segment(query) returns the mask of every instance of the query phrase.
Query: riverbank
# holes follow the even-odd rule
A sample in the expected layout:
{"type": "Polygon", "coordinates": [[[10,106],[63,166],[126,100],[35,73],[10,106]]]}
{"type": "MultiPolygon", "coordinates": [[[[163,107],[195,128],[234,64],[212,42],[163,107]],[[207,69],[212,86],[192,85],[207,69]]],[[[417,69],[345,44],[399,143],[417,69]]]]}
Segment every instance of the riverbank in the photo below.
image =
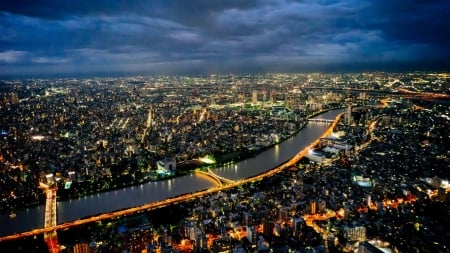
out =
{"type": "MultiPolygon", "coordinates": [[[[79,219],[69,222],[63,223],[51,228],[39,228],[28,232],[20,233],[14,236],[7,236],[0,238],[0,241],[31,236],[44,233],[50,231],[65,229],[76,226],[93,222],[114,219],[121,216],[131,215],[135,213],[140,213],[149,210],[157,209],[172,204],[179,203],[196,198],[202,198],[212,193],[233,188],[234,187],[240,186],[246,183],[276,174],[278,170],[287,168],[291,166],[302,157],[305,155],[311,146],[316,144],[323,137],[324,133],[320,132],[323,134],[315,135],[312,140],[307,142],[306,146],[290,160],[286,163],[279,167],[270,169],[265,173],[249,178],[236,181],[236,183],[228,185],[224,187],[208,187],[207,189],[189,192],[189,190],[183,194],[142,205],[130,208],[126,208],[119,211],[114,211],[92,216],[89,218],[79,219]]],[[[325,129],[325,134],[329,134],[332,130],[333,124],[325,129]]],[[[172,186],[188,187],[186,185],[179,185],[174,181],[172,186]]],[[[120,197],[114,194],[113,194],[114,200],[120,197]]],[[[304,141],[306,140],[300,136],[300,138],[304,141]]],[[[83,205],[83,209],[87,207],[83,205]]],[[[292,148],[287,149],[292,151],[292,148]]],[[[104,202],[105,205],[108,202],[104,202]]]]}
{"type": "Polygon", "coordinates": [[[217,162],[219,165],[224,164],[231,162],[239,162],[248,158],[253,157],[283,142],[291,138],[300,132],[307,124],[309,118],[312,118],[327,112],[331,110],[335,110],[345,108],[343,107],[338,107],[336,108],[329,108],[315,112],[312,114],[307,116],[305,120],[298,129],[297,129],[288,136],[282,139],[277,143],[270,144],[271,145],[252,150],[250,149],[243,150],[230,153],[221,154],[215,157],[217,162]]]}
{"type": "MultiPolygon", "coordinates": [[[[68,188],[66,182],[61,181],[57,182],[58,191],[57,195],[58,201],[69,201],[75,199],[111,191],[114,191],[130,187],[135,187],[146,183],[153,182],[164,181],[191,174],[198,168],[205,165],[200,161],[196,160],[192,160],[185,163],[177,164],[177,169],[175,174],[161,176],[154,173],[148,173],[135,177],[128,174],[129,180],[122,178],[115,178],[108,176],[81,181],[72,181],[68,188]]],[[[219,166],[230,163],[235,163],[255,156],[292,137],[304,128],[307,122],[306,120],[296,131],[282,139],[277,143],[257,149],[251,150],[243,147],[239,151],[228,153],[214,154],[217,162],[219,166]]],[[[0,208],[0,213],[4,215],[22,210],[39,206],[45,204],[45,195],[44,191],[40,191],[37,196],[25,200],[18,198],[15,202],[8,205],[2,205],[0,208]],[[4,208],[9,206],[13,208],[4,208]]],[[[126,166],[125,164],[120,166],[126,166]]]]}
{"type": "MultiPolygon", "coordinates": [[[[74,180],[70,181],[64,180],[57,181],[58,191],[57,195],[59,201],[63,201],[86,197],[110,191],[115,191],[120,189],[124,189],[128,187],[135,187],[150,182],[155,182],[169,180],[179,177],[191,174],[196,169],[205,164],[192,164],[185,166],[180,166],[176,174],[159,176],[155,173],[151,171],[142,172],[143,170],[135,168],[139,162],[139,157],[137,156],[114,166],[117,168],[122,168],[131,167],[132,169],[128,169],[127,173],[120,173],[106,174],[99,177],[88,177],[81,181],[74,180]]],[[[243,160],[254,157],[263,152],[291,138],[302,130],[307,123],[307,118],[315,116],[335,108],[319,111],[312,114],[307,117],[297,121],[298,127],[292,132],[285,132],[287,135],[280,134],[281,139],[277,142],[267,146],[260,146],[260,148],[241,147],[241,149],[235,152],[227,153],[214,154],[217,161],[217,167],[231,163],[237,163],[243,160]]],[[[14,199],[14,203],[6,204],[1,204],[0,210],[4,214],[9,214],[11,211],[16,212],[23,209],[36,207],[45,203],[45,193],[41,190],[36,190],[34,194],[30,195],[27,199],[19,198],[14,199]],[[5,208],[9,206],[14,208],[5,208]]],[[[112,173],[113,168],[109,169],[112,173]]]]}
{"type": "MultiPolygon", "coordinates": [[[[203,189],[208,189],[217,186],[213,181],[202,176],[192,173],[192,174],[167,180],[145,183],[140,185],[78,198],[67,201],[58,201],[58,223],[63,223],[77,220],[83,217],[88,217],[96,214],[113,212],[115,210],[125,209],[134,206],[140,206],[146,203],[156,202],[177,196],[181,196],[186,193],[193,193],[203,189]]],[[[295,136],[256,156],[245,160],[241,162],[236,162],[231,166],[225,166],[213,170],[223,177],[238,181],[258,174],[267,171],[292,157],[298,152],[316,139],[328,128],[329,124],[318,124],[308,122],[307,126],[295,136]]],[[[18,211],[16,219],[11,219],[7,216],[0,216],[0,222],[5,225],[0,228],[0,235],[6,235],[43,228],[43,220],[35,217],[44,217],[45,207],[42,205],[40,206],[18,211]]],[[[329,119],[333,119],[343,110],[333,110],[318,117],[329,119]]]]}

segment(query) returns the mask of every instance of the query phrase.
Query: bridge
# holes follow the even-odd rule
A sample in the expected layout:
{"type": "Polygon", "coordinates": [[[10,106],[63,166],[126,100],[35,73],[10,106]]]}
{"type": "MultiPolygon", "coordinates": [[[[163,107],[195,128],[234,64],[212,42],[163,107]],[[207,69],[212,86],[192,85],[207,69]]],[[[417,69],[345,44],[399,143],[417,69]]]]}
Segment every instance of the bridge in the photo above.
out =
{"type": "Polygon", "coordinates": [[[388,96],[393,97],[415,98],[422,99],[450,99],[450,94],[445,94],[428,92],[414,91],[402,88],[390,89],[370,89],[358,88],[336,87],[330,87],[310,86],[306,86],[301,89],[310,90],[323,90],[339,92],[348,93],[355,93],[357,94],[362,92],[369,94],[373,96],[384,97],[388,96]]]}
{"type": "Polygon", "coordinates": [[[332,124],[334,120],[327,119],[315,118],[309,118],[308,121],[311,122],[327,123],[331,124],[331,122],[332,124]]]}
{"type": "MultiPolygon", "coordinates": [[[[22,238],[44,234],[50,235],[50,238],[56,238],[56,230],[64,230],[86,224],[109,219],[113,219],[127,215],[131,215],[140,212],[155,209],[189,200],[195,198],[200,198],[211,194],[217,192],[229,189],[251,182],[257,181],[269,176],[271,176],[299,162],[302,157],[306,156],[308,150],[317,145],[320,141],[320,139],[324,138],[331,134],[334,128],[341,119],[344,113],[340,113],[336,118],[334,122],[328,128],[322,136],[317,139],[287,162],[273,169],[259,175],[231,183],[227,185],[191,193],[188,193],[170,198],[155,202],[148,203],[143,205],[111,212],[104,213],[64,223],[51,227],[40,228],[20,233],[2,237],[0,237],[0,241],[16,240],[22,238]]],[[[47,241],[47,245],[51,248],[58,249],[58,247],[51,246],[50,242],[56,242],[52,245],[58,245],[57,241],[47,241]]],[[[213,179],[212,175],[219,176],[212,173],[202,171],[201,173],[213,179]]],[[[232,182],[231,180],[225,178],[225,181],[232,182]]],[[[218,180],[224,177],[214,177],[218,180]]],[[[59,252],[57,251],[49,251],[52,252],[59,252]]]]}
{"type": "MultiPolygon", "coordinates": [[[[57,225],[56,211],[57,211],[56,207],[57,201],[56,194],[57,196],[57,188],[54,186],[50,186],[40,182],[41,189],[42,187],[46,194],[45,212],[44,223],[44,228],[51,228],[57,225]]],[[[50,253],[55,253],[60,252],[60,247],[58,241],[56,230],[51,230],[44,233],[44,240],[48,247],[50,253]]]]}
{"type": "Polygon", "coordinates": [[[235,181],[228,179],[216,174],[212,170],[208,168],[207,171],[197,170],[196,169],[196,173],[204,175],[209,177],[216,181],[220,187],[224,185],[227,185],[235,183],[235,181]]]}

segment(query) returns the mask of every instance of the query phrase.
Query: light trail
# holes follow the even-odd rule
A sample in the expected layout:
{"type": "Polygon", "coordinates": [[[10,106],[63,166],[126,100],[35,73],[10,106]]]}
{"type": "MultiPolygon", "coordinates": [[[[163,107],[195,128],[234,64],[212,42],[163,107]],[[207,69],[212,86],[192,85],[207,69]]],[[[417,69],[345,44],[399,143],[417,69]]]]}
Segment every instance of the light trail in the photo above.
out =
{"type": "Polygon", "coordinates": [[[141,139],[141,143],[144,143],[145,137],[147,135],[149,127],[150,128],[151,127],[153,115],[152,111],[152,107],[150,107],[147,114],[146,126],[144,130],[143,131],[141,139]]]}
{"type": "Polygon", "coordinates": [[[4,241],[13,240],[46,233],[52,233],[59,230],[69,229],[69,228],[85,224],[124,216],[164,207],[169,205],[187,201],[196,198],[200,198],[210,194],[226,190],[252,182],[262,180],[263,178],[272,176],[296,164],[301,159],[308,154],[308,150],[312,148],[318,144],[322,138],[329,136],[344,114],[342,113],[337,116],[333,122],[323,134],[309,145],[302,150],[287,162],[277,167],[266,172],[250,178],[244,179],[225,185],[200,191],[194,193],[190,193],[170,198],[164,200],[126,209],[101,214],[87,218],[80,219],[49,227],[42,228],[7,236],[0,237],[0,242],[4,241]]]}

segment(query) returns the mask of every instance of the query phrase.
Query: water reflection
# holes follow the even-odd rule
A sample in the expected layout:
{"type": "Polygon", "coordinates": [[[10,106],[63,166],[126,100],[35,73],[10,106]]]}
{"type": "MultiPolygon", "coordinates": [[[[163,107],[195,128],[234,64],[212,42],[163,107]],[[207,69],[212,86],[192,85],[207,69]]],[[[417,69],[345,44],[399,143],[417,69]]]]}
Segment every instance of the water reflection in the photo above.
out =
{"type": "Polygon", "coordinates": [[[171,191],[172,191],[172,184],[173,180],[171,179],[169,179],[168,182],[168,190],[171,191]]]}
{"type": "Polygon", "coordinates": [[[279,145],[275,145],[274,148],[274,155],[276,160],[280,159],[279,158],[279,151],[280,153],[279,145]]]}
{"type": "MultiPolygon", "coordinates": [[[[57,218],[59,223],[67,222],[88,216],[112,211],[129,207],[136,206],[165,199],[186,193],[198,191],[216,186],[216,183],[201,176],[194,174],[184,176],[165,181],[150,182],[140,185],[140,191],[134,191],[132,186],[119,191],[98,193],[96,198],[90,197],[81,198],[58,202],[57,218]]],[[[295,136],[255,156],[238,163],[228,164],[213,170],[220,176],[234,180],[246,178],[266,171],[274,167],[287,160],[320,136],[327,128],[327,124],[317,124],[313,125],[309,124],[295,136]]],[[[24,210],[18,210],[16,219],[12,219],[7,215],[0,215],[0,236],[27,231],[36,228],[43,228],[45,207],[38,206],[24,210]]],[[[320,118],[333,119],[343,110],[339,110],[329,112],[319,116],[320,118]]]]}

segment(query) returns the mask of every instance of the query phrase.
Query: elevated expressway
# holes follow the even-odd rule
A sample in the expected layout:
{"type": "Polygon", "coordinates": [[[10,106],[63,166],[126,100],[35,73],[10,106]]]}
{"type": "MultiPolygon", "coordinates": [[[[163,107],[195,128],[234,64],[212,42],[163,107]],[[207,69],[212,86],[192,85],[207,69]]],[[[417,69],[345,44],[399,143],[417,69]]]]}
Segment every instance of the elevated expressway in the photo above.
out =
{"type": "MultiPolygon", "coordinates": [[[[43,183],[40,183],[41,188],[45,191],[46,195],[45,213],[44,222],[44,228],[54,228],[57,224],[56,208],[57,200],[56,196],[57,194],[57,188],[54,186],[49,186],[43,183]]],[[[50,253],[60,252],[60,247],[58,241],[56,230],[44,232],[44,240],[48,247],[50,253]]]]}
{"type": "Polygon", "coordinates": [[[0,237],[0,242],[44,234],[50,252],[59,252],[59,248],[56,231],[70,228],[85,224],[134,214],[163,207],[197,198],[201,198],[210,194],[233,188],[247,183],[262,180],[262,179],[276,174],[283,170],[295,165],[302,158],[308,154],[308,150],[312,148],[318,144],[322,138],[329,136],[344,114],[340,113],[326,131],[312,143],[286,162],[273,169],[266,172],[250,178],[235,181],[221,177],[210,170],[206,172],[200,172],[218,182],[218,186],[209,189],[177,196],[160,201],[126,209],[101,214],[87,218],[80,219],[58,225],[56,221],[56,188],[44,187],[47,195],[45,222],[44,228],[37,229],[4,237],[0,237]]]}
{"type": "Polygon", "coordinates": [[[446,94],[426,92],[418,92],[405,89],[399,88],[392,90],[370,89],[347,88],[337,87],[328,87],[310,86],[302,87],[302,89],[309,90],[323,90],[339,92],[350,93],[365,93],[373,95],[380,97],[400,97],[409,98],[430,99],[450,99],[450,94],[446,94]]]}

